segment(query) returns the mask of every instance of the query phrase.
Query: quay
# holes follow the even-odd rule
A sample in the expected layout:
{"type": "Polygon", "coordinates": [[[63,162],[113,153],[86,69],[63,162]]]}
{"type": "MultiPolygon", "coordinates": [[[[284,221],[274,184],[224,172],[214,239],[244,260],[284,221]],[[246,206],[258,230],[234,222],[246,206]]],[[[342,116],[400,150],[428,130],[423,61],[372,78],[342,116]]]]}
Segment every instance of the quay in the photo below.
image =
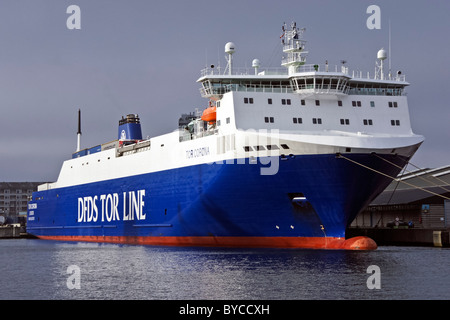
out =
{"type": "Polygon", "coordinates": [[[425,246],[446,247],[450,247],[449,234],[449,229],[442,229],[438,230],[434,229],[404,228],[406,229],[382,228],[348,228],[346,234],[347,237],[366,236],[374,240],[378,246],[425,246]]]}
{"type": "Polygon", "coordinates": [[[371,238],[379,245],[433,246],[444,247],[450,247],[449,233],[450,229],[450,165],[435,169],[419,169],[399,176],[364,210],[356,217],[346,232],[346,237],[367,236],[371,238]]]}
{"type": "Polygon", "coordinates": [[[19,226],[12,225],[8,226],[1,226],[0,229],[0,239],[4,239],[17,238],[21,237],[23,234],[22,232],[21,234],[21,227],[19,226]]]}

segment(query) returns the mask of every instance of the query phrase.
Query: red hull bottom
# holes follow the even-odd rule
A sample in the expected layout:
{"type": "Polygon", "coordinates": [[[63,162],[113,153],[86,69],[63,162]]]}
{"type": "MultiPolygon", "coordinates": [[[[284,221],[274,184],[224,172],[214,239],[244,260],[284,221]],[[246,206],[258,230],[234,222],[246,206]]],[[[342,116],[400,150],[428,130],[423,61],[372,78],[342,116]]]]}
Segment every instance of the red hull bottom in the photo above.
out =
{"type": "Polygon", "coordinates": [[[113,236],[37,236],[41,239],[64,241],[75,241],[105,243],[111,243],[141,245],[176,246],[198,246],[221,247],[253,247],[276,248],[300,248],[323,249],[362,250],[373,250],[377,249],[377,244],[371,238],[360,236],[348,239],[325,237],[147,237],[113,236]]]}

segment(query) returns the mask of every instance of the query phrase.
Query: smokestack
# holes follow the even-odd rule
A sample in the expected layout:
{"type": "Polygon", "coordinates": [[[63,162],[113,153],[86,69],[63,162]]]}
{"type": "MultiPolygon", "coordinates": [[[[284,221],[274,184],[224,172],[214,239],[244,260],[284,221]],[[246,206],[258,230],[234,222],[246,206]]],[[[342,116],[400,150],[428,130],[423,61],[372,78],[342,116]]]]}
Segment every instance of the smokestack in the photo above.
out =
{"type": "Polygon", "coordinates": [[[76,152],[80,151],[81,149],[81,111],[79,108],[78,113],[78,123],[77,140],[77,148],[76,152]]]}

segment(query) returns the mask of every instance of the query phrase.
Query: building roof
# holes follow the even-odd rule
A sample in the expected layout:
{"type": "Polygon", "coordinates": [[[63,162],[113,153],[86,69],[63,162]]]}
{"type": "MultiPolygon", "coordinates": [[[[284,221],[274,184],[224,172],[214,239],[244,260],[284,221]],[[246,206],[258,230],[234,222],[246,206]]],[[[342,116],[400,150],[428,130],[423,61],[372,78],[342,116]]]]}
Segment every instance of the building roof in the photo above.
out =
{"type": "Polygon", "coordinates": [[[44,182],[0,182],[0,190],[7,189],[36,189],[37,186],[43,183],[44,182]]]}
{"type": "Polygon", "coordinates": [[[445,200],[450,198],[450,165],[434,169],[420,169],[398,176],[398,181],[394,181],[370,204],[373,205],[400,204],[421,203],[426,202],[437,203],[441,203],[445,200]]]}

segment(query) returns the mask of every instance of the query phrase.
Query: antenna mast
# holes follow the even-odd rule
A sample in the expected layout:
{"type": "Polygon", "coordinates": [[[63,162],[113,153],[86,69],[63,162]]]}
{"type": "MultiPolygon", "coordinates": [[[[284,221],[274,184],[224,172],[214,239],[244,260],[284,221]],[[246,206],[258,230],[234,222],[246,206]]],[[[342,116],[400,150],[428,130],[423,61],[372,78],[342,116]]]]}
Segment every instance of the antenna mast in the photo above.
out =
{"type": "Polygon", "coordinates": [[[228,55],[227,63],[228,62],[224,72],[226,74],[227,69],[228,70],[228,74],[231,75],[232,75],[232,55],[235,51],[235,46],[233,42],[227,42],[225,46],[225,53],[229,54],[228,55]]]}
{"type": "Polygon", "coordinates": [[[382,47],[377,53],[377,58],[380,62],[380,65],[376,64],[378,68],[378,70],[376,70],[375,78],[377,79],[378,72],[381,80],[385,80],[384,71],[384,60],[388,59],[387,58],[387,56],[386,49],[385,51],[382,47]]]}
{"type": "Polygon", "coordinates": [[[78,123],[77,140],[77,148],[76,152],[80,151],[81,149],[81,111],[79,108],[78,113],[78,123]]]}
{"type": "Polygon", "coordinates": [[[305,56],[307,53],[304,49],[307,41],[300,39],[306,28],[298,29],[296,25],[296,21],[291,23],[291,27],[288,31],[286,24],[285,23],[282,27],[283,34],[280,36],[283,46],[283,51],[288,56],[282,59],[282,66],[288,68],[288,74],[292,74],[296,73],[299,66],[305,64],[306,60],[305,56]]]}
{"type": "Polygon", "coordinates": [[[389,67],[389,79],[391,79],[391,22],[389,18],[389,44],[388,44],[389,46],[388,51],[389,67]]]}

